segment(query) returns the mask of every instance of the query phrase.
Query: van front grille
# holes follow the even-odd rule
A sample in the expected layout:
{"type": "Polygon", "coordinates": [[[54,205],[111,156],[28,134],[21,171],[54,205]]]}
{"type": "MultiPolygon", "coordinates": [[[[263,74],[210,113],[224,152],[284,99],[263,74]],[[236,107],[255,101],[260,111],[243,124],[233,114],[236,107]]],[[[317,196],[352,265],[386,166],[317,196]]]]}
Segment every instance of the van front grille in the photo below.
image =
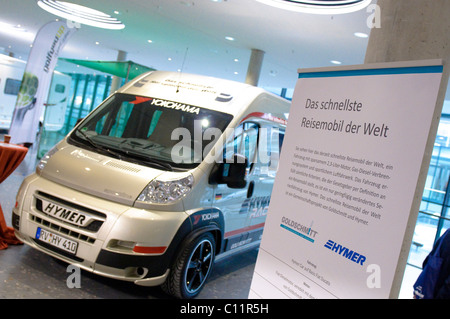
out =
{"type": "MultiPolygon", "coordinates": [[[[42,200],[47,200],[58,205],[60,205],[80,212],[84,212],[94,217],[97,220],[94,220],[85,226],[81,226],[69,223],[71,227],[77,227],[77,228],[93,232],[97,232],[101,227],[106,219],[106,214],[97,211],[56,197],[43,192],[37,192],[35,199],[35,206],[38,211],[43,214],[51,218],[55,218],[53,216],[48,214],[44,209],[42,200]]],[[[68,223],[67,222],[63,220],[64,223],[68,223]]]]}
{"type": "Polygon", "coordinates": [[[83,211],[92,215],[95,215],[103,219],[106,219],[106,214],[83,206],[70,202],[67,201],[52,195],[40,191],[36,193],[42,197],[54,202],[58,203],[62,205],[69,206],[73,208],[78,210],[83,211]]]}

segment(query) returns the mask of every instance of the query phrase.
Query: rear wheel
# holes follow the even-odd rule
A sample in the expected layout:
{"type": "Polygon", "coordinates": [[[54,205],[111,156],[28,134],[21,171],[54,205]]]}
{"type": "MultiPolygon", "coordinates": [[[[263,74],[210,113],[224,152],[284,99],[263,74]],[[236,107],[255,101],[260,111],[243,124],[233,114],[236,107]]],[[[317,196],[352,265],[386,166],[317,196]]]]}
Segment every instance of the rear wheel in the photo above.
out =
{"type": "Polygon", "coordinates": [[[162,286],[163,290],[167,293],[183,299],[193,298],[199,294],[212,270],[215,253],[215,239],[211,233],[205,233],[193,239],[184,246],[171,268],[171,271],[166,281],[162,286]]]}

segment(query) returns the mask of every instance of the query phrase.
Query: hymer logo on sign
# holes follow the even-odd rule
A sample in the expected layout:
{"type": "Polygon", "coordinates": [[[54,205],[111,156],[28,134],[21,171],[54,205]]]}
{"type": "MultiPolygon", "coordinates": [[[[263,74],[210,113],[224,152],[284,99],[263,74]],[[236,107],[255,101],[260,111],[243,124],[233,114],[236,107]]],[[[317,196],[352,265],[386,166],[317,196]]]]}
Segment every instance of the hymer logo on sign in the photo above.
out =
{"type": "MultiPolygon", "coordinates": [[[[358,253],[331,240],[328,240],[324,246],[324,247],[341,256],[353,262],[362,266],[367,259],[366,257],[358,253]]],[[[371,265],[367,265],[366,272],[369,274],[367,278],[366,283],[367,287],[371,289],[376,288],[381,288],[381,269],[379,265],[373,264],[369,264],[371,265]]]]}
{"type": "Polygon", "coordinates": [[[324,246],[326,248],[340,255],[345,258],[349,259],[350,261],[354,262],[363,266],[363,264],[366,260],[366,257],[358,253],[331,240],[328,240],[324,246]]]}

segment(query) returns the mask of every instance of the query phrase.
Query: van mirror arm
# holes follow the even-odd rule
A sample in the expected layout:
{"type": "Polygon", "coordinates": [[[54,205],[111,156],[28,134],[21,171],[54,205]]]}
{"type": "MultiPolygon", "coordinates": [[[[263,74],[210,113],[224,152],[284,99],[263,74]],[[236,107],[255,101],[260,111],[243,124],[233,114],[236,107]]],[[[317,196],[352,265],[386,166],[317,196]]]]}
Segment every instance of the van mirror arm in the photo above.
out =
{"type": "Polygon", "coordinates": [[[247,184],[246,178],[246,174],[248,165],[248,159],[244,156],[237,154],[235,154],[231,160],[227,160],[221,163],[216,163],[213,168],[209,177],[209,183],[213,185],[222,184],[227,184],[228,187],[237,189],[241,188],[245,188],[247,184]]]}
{"type": "Polygon", "coordinates": [[[83,118],[78,118],[75,124],[76,127],[83,119],[84,121],[84,118],[83,118]]]}

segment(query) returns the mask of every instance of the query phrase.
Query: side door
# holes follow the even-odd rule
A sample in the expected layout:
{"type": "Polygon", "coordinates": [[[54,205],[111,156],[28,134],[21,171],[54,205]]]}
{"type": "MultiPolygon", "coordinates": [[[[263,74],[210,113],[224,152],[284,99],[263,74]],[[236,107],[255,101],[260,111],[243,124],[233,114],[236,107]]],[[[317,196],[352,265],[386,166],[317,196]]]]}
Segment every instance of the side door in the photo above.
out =
{"type": "Polygon", "coordinates": [[[248,203],[247,207],[248,223],[250,231],[249,236],[253,241],[261,239],[263,229],[269,208],[270,201],[279,161],[279,157],[284,137],[284,128],[274,125],[270,122],[261,123],[259,133],[258,156],[254,164],[252,181],[250,181],[249,190],[250,190],[246,200],[248,203]]]}
{"type": "Polygon", "coordinates": [[[225,232],[224,236],[226,244],[224,250],[229,250],[237,248],[245,244],[248,236],[249,228],[248,207],[249,203],[248,198],[250,189],[248,187],[254,183],[254,176],[255,160],[257,156],[257,145],[259,137],[259,124],[252,122],[244,122],[239,127],[234,130],[234,134],[228,139],[224,147],[223,156],[224,161],[230,160],[234,154],[244,155],[248,159],[247,174],[247,187],[240,189],[229,188],[226,184],[221,184],[217,185],[213,202],[213,206],[221,210],[224,215],[225,225],[225,232]]]}

